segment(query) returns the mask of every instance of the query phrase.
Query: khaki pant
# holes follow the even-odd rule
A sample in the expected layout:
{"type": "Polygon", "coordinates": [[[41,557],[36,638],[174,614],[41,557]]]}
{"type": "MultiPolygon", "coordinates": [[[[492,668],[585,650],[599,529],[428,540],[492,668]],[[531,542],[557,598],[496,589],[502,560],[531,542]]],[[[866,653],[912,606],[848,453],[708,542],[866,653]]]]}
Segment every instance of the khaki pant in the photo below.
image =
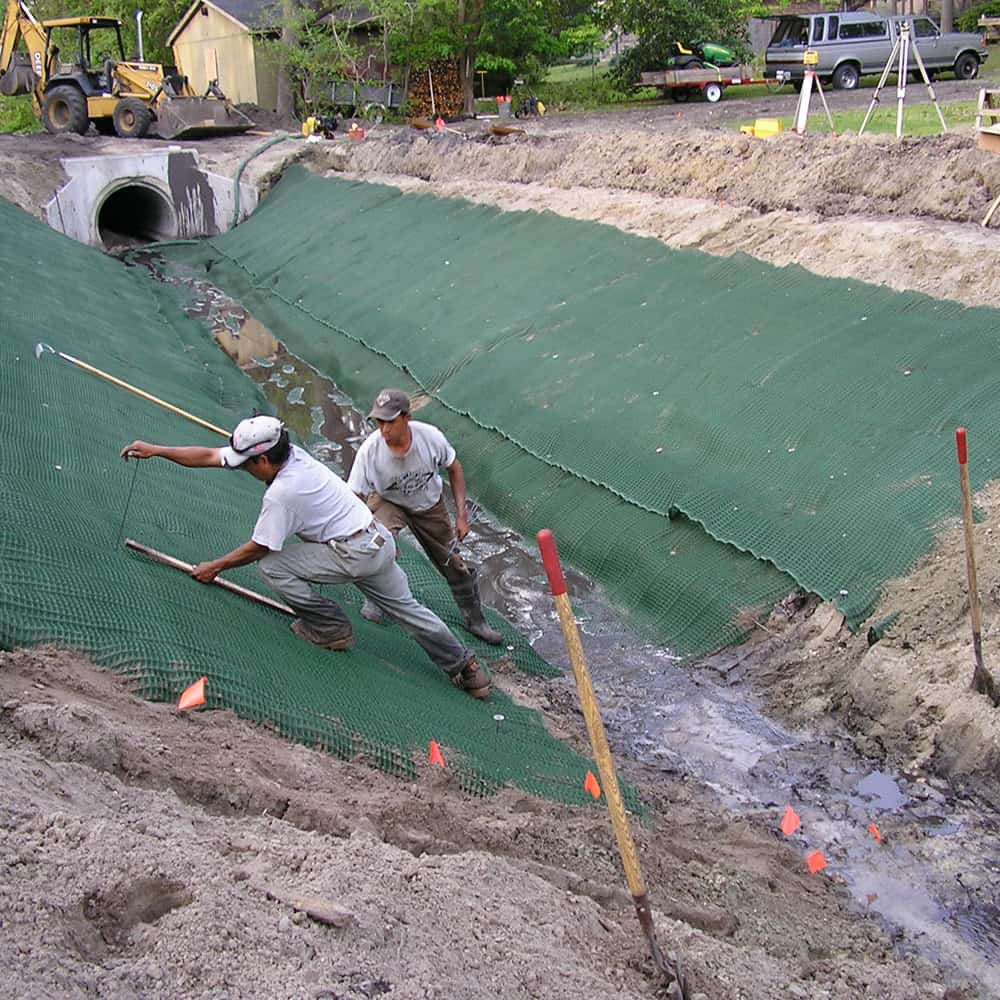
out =
{"type": "Polygon", "coordinates": [[[452,521],[443,497],[429,510],[419,512],[407,510],[386,500],[377,493],[368,498],[368,505],[379,521],[395,535],[406,526],[410,529],[436,568],[450,584],[462,584],[470,577],[474,577],[474,571],[464,560],[460,552],[452,521]]]}

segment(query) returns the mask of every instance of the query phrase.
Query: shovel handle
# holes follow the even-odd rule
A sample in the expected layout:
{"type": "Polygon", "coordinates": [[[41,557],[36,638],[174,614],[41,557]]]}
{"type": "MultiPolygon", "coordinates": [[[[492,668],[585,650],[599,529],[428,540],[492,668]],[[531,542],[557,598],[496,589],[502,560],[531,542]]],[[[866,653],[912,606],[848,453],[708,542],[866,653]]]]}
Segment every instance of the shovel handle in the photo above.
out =
{"type": "MultiPolygon", "coordinates": [[[[287,615],[294,616],[295,612],[286,605],[220,577],[216,577],[213,583],[223,589],[261,605],[287,615]]],[[[158,562],[187,573],[191,572],[193,565],[130,539],[125,539],[124,545],[128,548],[148,556],[158,562]]]]}

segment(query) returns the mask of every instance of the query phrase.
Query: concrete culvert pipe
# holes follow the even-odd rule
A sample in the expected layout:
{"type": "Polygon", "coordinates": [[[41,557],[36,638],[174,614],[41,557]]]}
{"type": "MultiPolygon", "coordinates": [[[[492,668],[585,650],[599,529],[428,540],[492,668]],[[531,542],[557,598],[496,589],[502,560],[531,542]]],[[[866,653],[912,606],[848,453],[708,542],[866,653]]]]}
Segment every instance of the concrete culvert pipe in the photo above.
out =
{"type": "Polygon", "coordinates": [[[138,246],[152,242],[176,238],[178,231],[177,217],[174,208],[166,196],[157,188],[148,184],[133,182],[113,188],[100,202],[96,212],[97,230],[105,249],[138,246]]]}

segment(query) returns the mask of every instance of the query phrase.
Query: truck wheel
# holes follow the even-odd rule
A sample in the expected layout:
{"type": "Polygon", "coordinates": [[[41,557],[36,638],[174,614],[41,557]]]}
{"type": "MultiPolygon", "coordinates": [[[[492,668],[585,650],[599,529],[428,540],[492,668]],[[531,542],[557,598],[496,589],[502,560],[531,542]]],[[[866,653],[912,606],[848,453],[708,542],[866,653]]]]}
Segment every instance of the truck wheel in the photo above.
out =
{"type": "Polygon", "coordinates": [[[979,62],[977,57],[973,53],[966,52],[961,54],[955,62],[954,71],[955,78],[959,80],[967,80],[972,79],[978,76],[979,68],[979,62]]]}
{"type": "Polygon", "coordinates": [[[86,99],[81,91],[69,84],[53,87],[44,97],[42,107],[42,124],[50,134],[76,133],[82,135],[88,131],[89,123],[86,99]]]}
{"type": "Polygon", "coordinates": [[[715,82],[711,82],[705,85],[703,92],[706,100],[710,103],[716,103],[721,100],[723,89],[719,83],[715,82]]]}
{"type": "Polygon", "coordinates": [[[142,101],[132,98],[124,98],[116,106],[113,113],[114,129],[119,136],[126,138],[141,138],[146,135],[152,120],[152,114],[148,106],[142,101]]]}
{"type": "Polygon", "coordinates": [[[845,63],[837,67],[832,78],[833,85],[834,89],[852,90],[857,88],[859,82],[860,76],[858,68],[853,64],[849,63],[845,63]]]}

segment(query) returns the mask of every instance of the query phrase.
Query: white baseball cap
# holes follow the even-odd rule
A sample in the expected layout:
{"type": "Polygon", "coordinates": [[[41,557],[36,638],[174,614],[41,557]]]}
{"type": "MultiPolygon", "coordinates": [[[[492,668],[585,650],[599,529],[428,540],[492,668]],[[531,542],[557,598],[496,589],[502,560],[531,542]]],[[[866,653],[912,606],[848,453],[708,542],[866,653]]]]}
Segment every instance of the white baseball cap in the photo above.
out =
{"type": "Polygon", "coordinates": [[[231,434],[229,446],[221,448],[221,459],[223,466],[231,468],[238,467],[250,458],[268,451],[278,443],[285,425],[275,417],[261,415],[245,419],[239,423],[231,434]]]}

